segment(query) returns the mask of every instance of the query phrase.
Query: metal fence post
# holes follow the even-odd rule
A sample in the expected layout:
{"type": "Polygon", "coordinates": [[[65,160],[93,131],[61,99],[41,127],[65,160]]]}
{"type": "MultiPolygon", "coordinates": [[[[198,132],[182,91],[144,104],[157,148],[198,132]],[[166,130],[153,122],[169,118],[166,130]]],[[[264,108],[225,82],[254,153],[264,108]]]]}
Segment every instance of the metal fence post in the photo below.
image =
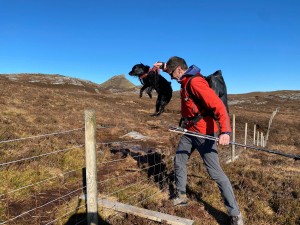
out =
{"type": "Polygon", "coordinates": [[[86,186],[87,194],[87,219],[88,225],[98,225],[98,219],[97,188],[97,173],[96,164],[97,166],[96,159],[96,123],[95,110],[91,109],[87,109],[89,110],[85,110],[85,140],[86,174],[86,182],[87,188],[86,186]]]}

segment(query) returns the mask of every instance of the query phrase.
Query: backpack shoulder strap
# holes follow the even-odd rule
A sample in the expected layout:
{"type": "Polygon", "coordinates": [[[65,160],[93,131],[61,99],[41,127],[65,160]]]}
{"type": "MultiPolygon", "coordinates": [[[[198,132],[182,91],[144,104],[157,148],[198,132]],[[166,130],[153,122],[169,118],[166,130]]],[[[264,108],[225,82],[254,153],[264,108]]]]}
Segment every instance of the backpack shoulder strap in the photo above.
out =
{"type": "Polygon", "coordinates": [[[201,105],[201,103],[200,99],[196,98],[192,92],[191,89],[191,83],[192,79],[194,79],[196,77],[201,77],[205,79],[205,77],[204,76],[200,74],[197,74],[193,76],[189,78],[189,79],[186,86],[186,92],[187,92],[189,97],[196,103],[201,105]]]}
{"type": "MultiPolygon", "coordinates": [[[[197,77],[201,77],[207,81],[207,77],[206,77],[201,74],[197,74],[193,76],[188,80],[186,87],[186,90],[188,94],[189,98],[191,98],[195,104],[202,106],[204,109],[204,105],[203,102],[192,93],[191,88],[191,82],[193,78],[197,77]]],[[[202,113],[197,116],[198,118],[199,116],[198,120],[200,120],[200,119],[209,115],[213,117],[214,117],[214,116],[213,112],[207,109],[206,108],[205,112],[202,113]]]]}

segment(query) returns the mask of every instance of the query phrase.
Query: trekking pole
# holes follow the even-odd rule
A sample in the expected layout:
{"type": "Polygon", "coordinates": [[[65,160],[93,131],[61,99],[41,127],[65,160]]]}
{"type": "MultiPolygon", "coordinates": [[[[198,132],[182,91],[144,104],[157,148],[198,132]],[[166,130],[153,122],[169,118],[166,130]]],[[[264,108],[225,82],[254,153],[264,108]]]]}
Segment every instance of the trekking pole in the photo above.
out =
{"type": "MultiPolygon", "coordinates": [[[[257,148],[257,147],[239,143],[230,141],[229,144],[238,146],[255,150],[260,151],[261,151],[273,154],[280,155],[285,157],[292,158],[295,160],[300,160],[300,155],[288,154],[273,150],[270,150],[261,148],[257,148]]],[[[205,139],[217,141],[220,139],[218,137],[214,137],[209,135],[200,134],[196,132],[190,131],[187,130],[180,127],[170,126],[169,129],[169,131],[178,133],[185,134],[191,136],[199,137],[205,139]]]]}

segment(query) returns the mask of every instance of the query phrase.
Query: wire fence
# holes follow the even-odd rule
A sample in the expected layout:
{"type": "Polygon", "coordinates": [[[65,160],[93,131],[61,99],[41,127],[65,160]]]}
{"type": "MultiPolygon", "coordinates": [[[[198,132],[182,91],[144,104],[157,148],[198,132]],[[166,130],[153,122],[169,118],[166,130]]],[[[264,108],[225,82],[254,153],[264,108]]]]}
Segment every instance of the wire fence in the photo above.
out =
{"type": "MultiPolygon", "coordinates": [[[[0,141],[0,150],[3,156],[0,162],[0,175],[1,179],[0,192],[0,224],[79,224],[86,223],[86,218],[78,218],[74,221],[69,219],[75,214],[86,211],[86,202],[82,197],[86,192],[86,183],[84,145],[84,127],[75,129],[0,141]],[[67,145],[69,147],[61,147],[67,145]]],[[[166,190],[167,186],[162,184],[167,182],[169,178],[166,173],[165,164],[160,155],[152,151],[152,147],[146,146],[143,140],[123,140],[119,141],[96,142],[98,159],[97,163],[99,192],[99,199],[113,199],[124,203],[138,206],[166,190]]],[[[121,213],[115,211],[105,219],[109,221],[121,213]]],[[[97,129],[110,129],[111,127],[98,126],[97,129]]]]}
{"type": "MultiPolygon", "coordinates": [[[[0,163],[0,224],[86,224],[87,216],[79,217],[79,213],[87,214],[87,188],[85,146],[84,135],[85,127],[33,136],[0,141],[1,158],[0,163]]],[[[173,160],[170,158],[166,159],[144,141],[140,139],[134,140],[123,140],[103,142],[98,139],[96,143],[97,165],[97,173],[98,199],[99,203],[105,199],[135,206],[145,207],[149,201],[154,201],[157,196],[168,199],[170,192],[170,185],[175,180],[172,172],[173,160]]],[[[107,222],[111,222],[124,212],[119,211],[114,207],[109,208],[102,206],[101,211],[110,210],[102,219],[107,222]]],[[[191,157],[188,164],[189,169],[195,164],[200,156],[198,154],[191,157]]],[[[95,129],[112,129],[111,125],[106,127],[101,125],[95,129]]],[[[240,125],[236,130],[239,134],[245,132],[240,125]]],[[[238,137],[236,141],[243,142],[242,138],[238,137]]],[[[247,141],[252,142],[251,136],[247,141]]],[[[243,147],[238,149],[243,152],[243,147]]]]}
{"type": "MultiPolygon", "coordinates": [[[[0,191],[0,224],[50,224],[56,222],[55,218],[61,208],[64,204],[82,193],[82,169],[85,165],[83,160],[68,164],[67,160],[72,160],[74,154],[84,159],[83,143],[78,136],[83,136],[84,127],[76,129],[68,130],[39,135],[0,141],[1,160],[0,163],[0,176],[1,180],[0,191]],[[60,145],[70,145],[60,149],[60,145]],[[55,148],[50,143],[56,143],[55,148]]],[[[68,213],[74,213],[73,207],[67,207],[68,213]]]]}
{"type": "MultiPolygon", "coordinates": [[[[74,133],[76,138],[85,136],[83,135],[84,128],[71,129],[73,130],[62,131],[39,135],[0,141],[0,145],[5,145],[4,156],[5,152],[9,152],[18,157],[18,150],[11,150],[8,145],[18,142],[26,143],[20,147],[28,145],[26,153],[27,157],[22,157],[15,159],[9,154],[0,161],[0,169],[1,179],[8,182],[2,182],[0,197],[1,205],[0,212],[0,224],[24,224],[28,222],[38,224],[54,224],[64,220],[69,216],[80,211],[84,211],[86,207],[80,196],[86,193],[84,154],[84,145],[83,140],[77,141],[70,146],[66,148],[57,149],[53,150],[49,145],[45,148],[45,141],[48,142],[52,138],[70,139],[74,133]],[[71,166],[63,163],[64,160],[77,160],[79,157],[81,162],[71,166]],[[39,143],[33,141],[37,139],[46,139],[39,143]],[[44,151],[36,151],[36,145],[44,151]],[[21,182],[23,176],[29,182],[21,182]],[[79,156],[69,159],[70,155],[77,155],[79,156]],[[19,182],[14,183],[11,176],[19,182]],[[32,146],[34,146],[35,150],[30,151],[32,146]],[[32,172],[27,174],[28,169],[32,172]],[[45,210],[48,214],[45,216],[45,210]]],[[[100,154],[97,166],[98,188],[100,199],[110,199],[119,201],[129,205],[141,206],[150,199],[166,191],[165,196],[168,196],[167,190],[169,181],[173,179],[167,172],[167,166],[173,163],[171,157],[166,162],[159,153],[152,151],[151,147],[145,147],[141,145],[142,140],[123,140],[119,141],[97,142],[97,154],[100,154]]],[[[108,222],[121,213],[116,210],[107,217],[108,222]]],[[[112,127],[97,126],[97,129],[108,129],[112,127]]],[[[75,223],[81,223],[86,219],[82,218],[75,223]]],[[[60,140],[65,144],[70,142],[60,140]]],[[[194,159],[190,159],[192,164],[194,159]]]]}

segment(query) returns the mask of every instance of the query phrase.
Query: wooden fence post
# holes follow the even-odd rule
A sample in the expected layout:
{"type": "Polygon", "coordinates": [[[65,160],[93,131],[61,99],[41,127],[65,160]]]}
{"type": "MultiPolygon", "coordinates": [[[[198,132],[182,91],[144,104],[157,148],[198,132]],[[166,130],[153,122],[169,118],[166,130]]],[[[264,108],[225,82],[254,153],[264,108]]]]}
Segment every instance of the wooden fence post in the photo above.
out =
{"type": "MultiPolygon", "coordinates": [[[[233,120],[232,125],[233,123],[232,134],[232,142],[235,143],[235,114],[233,114],[233,120]]],[[[232,148],[231,157],[231,161],[233,162],[235,158],[235,146],[233,143],[232,148]]]]}
{"type": "Polygon", "coordinates": [[[253,145],[255,145],[256,139],[256,124],[254,124],[254,130],[253,141],[253,145]]]}
{"type": "Polygon", "coordinates": [[[271,127],[272,121],[275,116],[278,111],[279,113],[279,108],[276,108],[275,112],[274,110],[269,121],[269,123],[267,133],[265,138],[265,142],[264,147],[266,146],[268,141],[270,129],[271,127]]]}
{"type": "MultiPolygon", "coordinates": [[[[247,123],[245,123],[245,133],[244,144],[247,145],[247,123]]],[[[246,147],[243,148],[246,149],[246,147]]]]}
{"type": "Polygon", "coordinates": [[[259,136],[259,131],[257,131],[257,146],[259,146],[259,138],[260,134],[259,136]]]}
{"type": "Polygon", "coordinates": [[[97,167],[96,154],[96,122],[95,111],[91,109],[87,109],[89,110],[85,110],[85,140],[86,174],[86,179],[87,201],[86,199],[87,205],[87,219],[88,225],[98,225],[98,203],[97,194],[98,196],[97,189],[97,170],[96,165],[97,167]]]}

